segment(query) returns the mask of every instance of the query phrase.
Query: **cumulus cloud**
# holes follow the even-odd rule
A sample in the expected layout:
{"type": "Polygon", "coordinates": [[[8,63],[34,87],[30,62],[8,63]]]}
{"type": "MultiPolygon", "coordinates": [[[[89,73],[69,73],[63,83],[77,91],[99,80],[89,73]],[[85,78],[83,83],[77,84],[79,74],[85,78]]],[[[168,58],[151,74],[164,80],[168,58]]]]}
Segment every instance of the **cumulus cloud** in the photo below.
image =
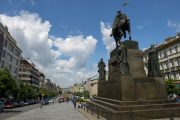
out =
{"type": "Polygon", "coordinates": [[[9,16],[5,14],[0,14],[0,21],[5,25],[7,25],[11,34],[15,39],[22,50],[25,57],[29,57],[31,62],[35,63],[40,70],[45,73],[46,77],[51,79],[53,81],[60,84],[60,85],[67,86],[85,79],[91,75],[91,70],[87,69],[87,64],[89,56],[95,51],[96,45],[97,40],[91,35],[87,36],[80,35],[74,36],[68,36],[67,38],[57,37],[56,36],[50,37],[49,32],[52,26],[49,21],[45,21],[41,19],[41,18],[38,14],[25,11],[21,11],[18,15],[13,16],[9,16]],[[65,60],[61,58],[63,55],[69,58],[65,60]],[[56,49],[53,48],[56,47],[56,49]]]}
{"type": "Polygon", "coordinates": [[[101,27],[102,38],[103,42],[106,47],[107,51],[110,53],[115,47],[115,42],[113,38],[111,37],[110,36],[112,28],[111,29],[110,25],[106,24],[105,23],[101,21],[100,23],[101,27]]]}
{"type": "Polygon", "coordinates": [[[169,19],[167,23],[168,27],[173,28],[177,29],[176,30],[176,32],[180,32],[180,22],[173,22],[170,20],[169,19]]]}

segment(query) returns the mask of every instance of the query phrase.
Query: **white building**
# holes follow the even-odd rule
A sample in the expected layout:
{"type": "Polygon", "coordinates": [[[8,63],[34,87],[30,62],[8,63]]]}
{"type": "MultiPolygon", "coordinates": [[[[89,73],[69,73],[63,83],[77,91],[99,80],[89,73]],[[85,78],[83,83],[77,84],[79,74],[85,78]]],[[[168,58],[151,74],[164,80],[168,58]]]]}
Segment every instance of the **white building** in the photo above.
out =
{"type": "MultiPolygon", "coordinates": [[[[167,38],[163,43],[156,46],[156,48],[158,51],[158,56],[160,65],[160,69],[162,73],[166,80],[167,79],[180,80],[180,34],[179,32],[176,36],[167,38]]],[[[147,62],[148,58],[147,55],[148,49],[144,51],[144,56],[145,70],[147,74],[147,62]]]]}
{"type": "Polygon", "coordinates": [[[15,40],[10,34],[8,31],[8,30],[7,26],[4,27],[0,22],[0,68],[3,69],[5,68],[8,69],[13,77],[16,78],[18,77],[18,70],[20,62],[20,59],[22,51],[17,45],[17,44],[15,40]]]}

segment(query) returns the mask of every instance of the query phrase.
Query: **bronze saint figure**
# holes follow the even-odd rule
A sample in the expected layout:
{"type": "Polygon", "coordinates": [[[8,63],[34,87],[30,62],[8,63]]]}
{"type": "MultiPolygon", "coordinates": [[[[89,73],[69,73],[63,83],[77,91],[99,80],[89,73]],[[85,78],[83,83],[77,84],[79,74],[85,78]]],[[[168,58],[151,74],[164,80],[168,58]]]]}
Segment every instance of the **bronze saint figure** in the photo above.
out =
{"type": "Polygon", "coordinates": [[[98,64],[98,69],[99,67],[98,71],[99,75],[99,80],[105,80],[106,71],[105,68],[106,66],[102,58],[101,58],[99,63],[98,64]]]}
{"type": "Polygon", "coordinates": [[[158,53],[154,46],[154,44],[152,44],[150,49],[148,53],[148,77],[161,77],[162,76],[159,66],[158,53]]]}
{"type": "Polygon", "coordinates": [[[127,50],[126,46],[122,43],[121,43],[118,48],[117,51],[118,54],[117,57],[118,60],[120,73],[124,75],[129,73],[129,67],[127,59],[127,50]]]}

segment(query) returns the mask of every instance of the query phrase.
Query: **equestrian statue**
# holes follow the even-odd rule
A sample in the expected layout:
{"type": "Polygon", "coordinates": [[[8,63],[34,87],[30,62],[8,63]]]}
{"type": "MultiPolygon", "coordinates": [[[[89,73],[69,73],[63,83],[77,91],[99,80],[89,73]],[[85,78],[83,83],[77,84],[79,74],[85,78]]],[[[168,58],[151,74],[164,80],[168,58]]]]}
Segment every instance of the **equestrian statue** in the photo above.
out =
{"type": "Polygon", "coordinates": [[[116,44],[116,48],[117,47],[122,43],[120,42],[122,37],[123,35],[125,39],[126,37],[126,31],[128,31],[129,36],[129,40],[131,40],[131,35],[130,22],[129,18],[123,13],[120,11],[118,11],[113,23],[112,32],[110,36],[113,36],[115,40],[116,44]]]}

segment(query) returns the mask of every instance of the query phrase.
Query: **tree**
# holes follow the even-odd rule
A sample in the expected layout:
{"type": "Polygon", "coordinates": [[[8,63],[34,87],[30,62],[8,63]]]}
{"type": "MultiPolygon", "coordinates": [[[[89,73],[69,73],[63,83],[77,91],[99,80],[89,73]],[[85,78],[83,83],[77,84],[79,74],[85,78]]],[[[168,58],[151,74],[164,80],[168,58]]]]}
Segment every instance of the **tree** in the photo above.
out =
{"type": "Polygon", "coordinates": [[[2,70],[0,70],[0,96],[8,98],[9,96],[13,96],[14,92],[14,90],[16,87],[16,82],[11,76],[10,72],[6,69],[2,70]]]}
{"type": "Polygon", "coordinates": [[[83,93],[84,98],[87,98],[85,99],[90,98],[90,94],[89,91],[85,90],[84,89],[83,93]]]}
{"type": "Polygon", "coordinates": [[[175,80],[169,79],[170,80],[165,80],[166,90],[167,88],[168,95],[176,94],[177,93],[177,89],[175,84],[175,80]]]}

